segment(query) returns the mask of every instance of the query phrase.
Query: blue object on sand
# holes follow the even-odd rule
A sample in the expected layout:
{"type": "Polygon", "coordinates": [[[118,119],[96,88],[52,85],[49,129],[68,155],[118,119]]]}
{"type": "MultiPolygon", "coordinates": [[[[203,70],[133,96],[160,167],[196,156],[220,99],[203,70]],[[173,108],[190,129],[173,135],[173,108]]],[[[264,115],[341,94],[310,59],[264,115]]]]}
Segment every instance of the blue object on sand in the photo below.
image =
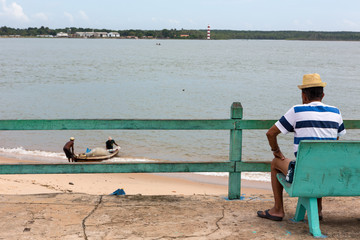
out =
{"type": "Polygon", "coordinates": [[[117,190],[110,194],[111,195],[125,195],[125,191],[122,189],[117,189],[117,190]]]}
{"type": "Polygon", "coordinates": [[[88,153],[92,150],[91,149],[87,148],[86,151],[86,153],[88,153]]]}
{"type": "Polygon", "coordinates": [[[245,200],[245,194],[241,194],[240,199],[229,199],[228,197],[224,197],[225,200],[228,201],[241,200],[245,200]]]}

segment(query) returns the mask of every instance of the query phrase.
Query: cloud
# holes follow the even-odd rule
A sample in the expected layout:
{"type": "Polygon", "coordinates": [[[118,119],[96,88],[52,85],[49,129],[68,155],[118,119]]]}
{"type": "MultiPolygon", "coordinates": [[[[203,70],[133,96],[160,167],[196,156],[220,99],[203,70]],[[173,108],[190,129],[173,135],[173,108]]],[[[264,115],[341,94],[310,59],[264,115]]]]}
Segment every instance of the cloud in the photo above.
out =
{"type": "Polygon", "coordinates": [[[22,7],[18,4],[14,2],[13,2],[8,5],[7,6],[6,0],[0,0],[1,2],[1,9],[0,16],[3,16],[11,18],[17,20],[27,22],[30,20],[24,12],[22,7]]]}
{"type": "Polygon", "coordinates": [[[359,28],[359,24],[350,20],[346,19],[345,19],[342,21],[345,26],[347,27],[354,28],[354,29],[359,28]]]}
{"type": "Polygon", "coordinates": [[[168,19],[168,22],[171,24],[176,24],[176,25],[180,24],[180,21],[173,19],[168,19]]]}
{"type": "Polygon", "coordinates": [[[81,10],[79,12],[80,18],[82,18],[84,20],[89,20],[89,18],[85,12],[81,10]]]}
{"type": "Polygon", "coordinates": [[[41,13],[38,13],[32,16],[35,18],[40,20],[47,21],[48,20],[48,16],[44,13],[40,12],[41,13]]]}
{"type": "Polygon", "coordinates": [[[302,20],[295,19],[294,21],[293,19],[293,27],[294,25],[296,29],[303,30],[308,30],[315,26],[314,25],[312,21],[308,19],[302,20]]]}
{"type": "Polygon", "coordinates": [[[65,17],[69,19],[68,20],[72,23],[74,22],[74,18],[73,15],[67,12],[64,12],[65,17]]]}
{"type": "Polygon", "coordinates": [[[75,24],[76,23],[80,20],[87,21],[89,20],[89,18],[86,13],[82,10],[77,11],[79,12],[74,13],[64,12],[64,15],[68,20],[71,24],[75,24]]]}

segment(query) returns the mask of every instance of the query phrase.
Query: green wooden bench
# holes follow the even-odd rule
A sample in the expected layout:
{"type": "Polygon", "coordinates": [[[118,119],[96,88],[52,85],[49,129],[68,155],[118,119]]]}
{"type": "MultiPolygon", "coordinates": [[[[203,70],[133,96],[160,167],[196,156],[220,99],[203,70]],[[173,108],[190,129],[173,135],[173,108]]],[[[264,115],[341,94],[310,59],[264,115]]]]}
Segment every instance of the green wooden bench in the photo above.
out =
{"type": "Polygon", "coordinates": [[[277,174],[278,179],[288,194],[292,197],[298,197],[298,201],[294,221],[303,221],[306,212],[307,212],[309,229],[313,236],[318,237],[322,236],[320,228],[317,202],[317,198],[328,196],[360,196],[360,141],[323,141],[307,140],[301,142],[299,146],[295,168],[293,182],[292,184],[286,182],[284,174],[277,174]]]}

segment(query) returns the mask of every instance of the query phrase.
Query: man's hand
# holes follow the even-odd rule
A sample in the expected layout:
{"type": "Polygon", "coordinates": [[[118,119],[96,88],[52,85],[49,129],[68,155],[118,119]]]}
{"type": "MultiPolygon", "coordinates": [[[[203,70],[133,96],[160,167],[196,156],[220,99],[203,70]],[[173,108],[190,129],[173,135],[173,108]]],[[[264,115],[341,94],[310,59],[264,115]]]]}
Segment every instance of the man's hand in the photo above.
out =
{"type": "Polygon", "coordinates": [[[274,151],[273,152],[274,157],[276,158],[280,158],[282,160],[286,159],[285,158],[285,157],[280,150],[279,148],[278,150],[274,151]]]}
{"type": "Polygon", "coordinates": [[[275,126],[277,125],[273,125],[268,131],[266,134],[270,146],[274,156],[276,157],[274,158],[279,158],[282,160],[286,159],[285,158],[285,157],[280,150],[280,149],[277,142],[277,137],[279,133],[280,135],[280,130],[275,126]]]}

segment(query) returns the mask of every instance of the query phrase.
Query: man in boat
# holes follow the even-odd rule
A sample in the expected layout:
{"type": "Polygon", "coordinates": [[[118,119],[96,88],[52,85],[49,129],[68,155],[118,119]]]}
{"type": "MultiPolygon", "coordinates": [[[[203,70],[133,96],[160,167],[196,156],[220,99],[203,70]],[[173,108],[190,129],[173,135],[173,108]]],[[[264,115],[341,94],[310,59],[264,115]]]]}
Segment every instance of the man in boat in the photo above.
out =
{"type": "Polygon", "coordinates": [[[119,145],[112,139],[113,138],[109,136],[107,141],[106,142],[106,149],[108,150],[112,150],[113,149],[113,145],[114,143],[117,147],[119,145]]]}
{"type": "Polygon", "coordinates": [[[73,136],[72,138],[71,136],[70,141],[69,141],[64,145],[63,150],[65,154],[68,159],[69,163],[71,159],[72,162],[74,162],[74,140],[75,140],[73,136]]]}
{"type": "MultiPolygon", "coordinates": [[[[277,173],[283,173],[286,177],[287,182],[292,183],[292,180],[294,172],[295,162],[284,156],[279,147],[277,140],[277,136],[281,133],[285,134],[290,132],[294,132],[294,153],[296,158],[298,146],[302,139],[323,140],[336,140],[347,132],[344,127],[342,116],[339,109],[333,106],[326,105],[321,102],[324,96],[323,89],[327,84],[321,80],[319,74],[307,74],[303,76],[303,84],[297,87],[302,91],[302,100],[303,104],[295,105],[270,128],[266,134],[268,139],[269,144],[274,156],[271,165],[271,182],[274,198],[274,204],[273,208],[263,211],[258,211],[257,214],[260,217],[275,221],[281,221],[285,215],[283,204],[283,187],[276,177],[277,173]]],[[[322,220],[322,199],[318,198],[318,205],[319,219],[322,220]]]]}

